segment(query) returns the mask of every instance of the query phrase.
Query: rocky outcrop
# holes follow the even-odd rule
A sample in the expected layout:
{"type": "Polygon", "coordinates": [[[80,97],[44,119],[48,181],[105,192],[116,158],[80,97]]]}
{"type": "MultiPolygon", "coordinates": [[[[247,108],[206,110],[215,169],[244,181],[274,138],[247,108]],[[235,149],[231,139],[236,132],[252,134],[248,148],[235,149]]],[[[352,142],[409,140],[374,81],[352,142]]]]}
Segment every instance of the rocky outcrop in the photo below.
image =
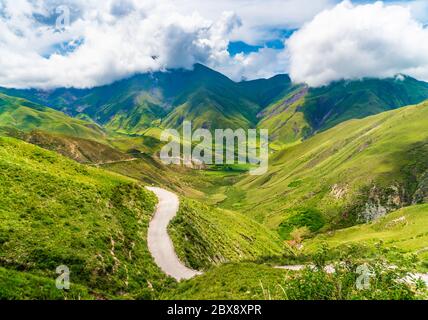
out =
{"type": "Polygon", "coordinates": [[[358,220],[361,222],[369,222],[380,218],[384,216],[390,212],[394,211],[407,205],[405,198],[405,189],[397,185],[393,185],[386,188],[381,188],[375,185],[370,189],[367,199],[364,204],[362,210],[358,214],[358,220]]]}
{"type": "Polygon", "coordinates": [[[418,187],[413,195],[412,204],[415,204],[428,203],[428,172],[424,173],[426,174],[423,174],[419,181],[418,187]]]}

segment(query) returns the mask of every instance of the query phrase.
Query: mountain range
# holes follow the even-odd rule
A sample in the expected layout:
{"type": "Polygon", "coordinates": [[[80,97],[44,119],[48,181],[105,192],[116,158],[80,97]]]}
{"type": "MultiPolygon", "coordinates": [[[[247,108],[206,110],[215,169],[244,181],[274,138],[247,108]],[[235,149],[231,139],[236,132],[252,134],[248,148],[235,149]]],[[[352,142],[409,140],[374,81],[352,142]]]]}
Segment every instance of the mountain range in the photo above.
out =
{"type": "Polygon", "coordinates": [[[273,78],[239,82],[234,82],[224,75],[197,63],[192,70],[174,70],[136,75],[109,85],[87,89],[72,89],[61,88],[49,91],[8,89],[0,87],[0,92],[10,96],[20,97],[32,102],[61,111],[70,116],[93,122],[109,130],[127,134],[142,134],[151,127],[179,128],[184,120],[192,121],[194,129],[198,127],[212,129],[221,128],[252,128],[256,127],[270,129],[271,141],[281,146],[298,142],[319,131],[323,131],[349,119],[362,118],[396,108],[421,102],[428,98],[428,84],[403,75],[387,79],[365,79],[354,81],[342,81],[318,88],[311,88],[301,84],[293,84],[288,75],[278,75],[273,78]]]}

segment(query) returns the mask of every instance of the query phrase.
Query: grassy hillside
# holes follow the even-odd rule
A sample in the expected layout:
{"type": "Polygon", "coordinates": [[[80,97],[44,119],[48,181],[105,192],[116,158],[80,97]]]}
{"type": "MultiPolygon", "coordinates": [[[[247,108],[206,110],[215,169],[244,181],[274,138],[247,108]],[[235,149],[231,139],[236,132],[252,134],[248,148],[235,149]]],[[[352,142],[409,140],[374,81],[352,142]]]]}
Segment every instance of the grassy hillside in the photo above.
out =
{"type": "Polygon", "coordinates": [[[201,197],[202,193],[198,190],[198,186],[205,182],[197,180],[201,178],[200,172],[180,166],[165,166],[159,159],[143,154],[139,154],[137,159],[133,161],[126,161],[107,164],[102,165],[102,168],[139,180],[148,185],[153,185],[171,189],[180,194],[192,197],[201,197]]]}
{"type": "Polygon", "coordinates": [[[181,199],[180,209],[176,217],[172,222],[170,226],[169,231],[174,243],[178,256],[190,267],[197,269],[206,269],[213,265],[216,265],[227,262],[233,262],[247,260],[256,260],[262,257],[267,257],[280,255],[284,253],[285,248],[280,239],[274,234],[264,227],[241,214],[230,211],[216,209],[192,200],[181,199]]]}
{"type": "Polygon", "coordinates": [[[283,147],[300,141],[317,132],[325,130],[350,119],[360,119],[386,111],[409,105],[416,104],[428,99],[428,84],[409,77],[400,76],[395,78],[385,79],[365,79],[357,81],[339,81],[320,88],[308,88],[304,86],[296,86],[294,90],[271,104],[259,114],[260,120],[258,127],[270,130],[270,135],[274,147],[283,147]]]}
{"type": "Polygon", "coordinates": [[[88,289],[80,285],[73,284],[69,290],[58,290],[56,287],[55,279],[46,277],[38,276],[22,271],[17,271],[0,267],[0,299],[5,300],[34,300],[38,299],[43,300],[61,300],[65,299],[70,300],[91,300],[95,298],[88,291],[88,289]]]}
{"type": "Polygon", "coordinates": [[[62,88],[47,92],[32,90],[19,90],[0,88],[0,92],[4,92],[10,95],[22,97],[51,107],[74,116],[88,117],[114,131],[131,134],[141,134],[147,129],[161,126],[179,128],[184,120],[192,121],[195,126],[214,129],[219,128],[241,128],[254,127],[257,120],[256,115],[263,108],[283,95],[291,86],[290,78],[284,74],[268,79],[236,83],[225,76],[200,64],[196,64],[192,70],[177,69],[160,72],[141,74],[104,86],[83,90],[62,88]]]}
{"type": "Polygon", "coordinates": [[[394,78],[384,79],[366,79],[359,81],[342,81],[336,82],[324,87],[311,89],[305,100],[304,111],[307,118],[315,130],[324,130],[332,127],[344,121],[351,119],[358,119],[377,114],[381,112],[412,104],[420,103],[428,98],[428,84],[409,77],[400,75],[394,78]]]}
{"type": "Polygon", "coordinates": [[[29,132],[25,132],[8,127],[0,127],[0,134],[16,138],[55,152],[81,163],[101,164],[114,162],[127,161],[133,159],[131,155],[122,152],[105,144],[100,143],[93,140],[84,139],[70,136],[55,134],[37,130],[33,130],[29,132]]]}
{"type": "Polygon", "coordinates": [[[229,264],[209,270],[205,275],[180,283],[177,287],[161,296],[165,299],[194,300],[200,299],[235,300],[403,300],[426,299],[427,291],[401,280],[406,273],[405,269],[399,268],[395,269],[387,268],[380,263],[374,262],[369,265],[374,275],[371,279],[371,287],[366,290],[358,290],[355,284],[359,275],[355,271],[358,265],[348,262],[336,265],[336,273],[331,274],[326,272],[323,268],[315,269],[308,268],[298,272],[286,271],[266,266],[249,263],[229,264]]]}
{"type": "MultiPolygon", "coordinates": [[[[82,287],[95,297],[111,297],[116,296],[150,298],[169,282],[153,262],[146,245],[146,232],[156,201],[155,197],[133,181],[116,174],[81,165],[57,154],[12,138],[0,137],[0,144],[0,260],[1,274],[10,273],[13,277],[0,285],[4,289],[13,281],[20,283],[30,282],[48,286],[45,290],[51,292],[52,280],[57,277],[55,270],[58,265],[67,265],[70,269],[72,286],[82,287]],[[25,270],[25,276],[17,273],[25,270]]],[[[5,289],[3,298],[10,298],[11,291],[5,289]]]]}
{"type": "Polygon", "coordinates": [[[60,112],[28,101],[20,98],[0,94],[0,126],[10,127],[24,131],[30,131],[36,129],[54,133],[101,141],[105,139],[105,134],[101,127],[89,122],[72,118],[60,112]]]}
{"type": "Polygon", "coordinates": [[[300,144],[281,151],[271,158],[269,172],[262,176],[249,176],[234,186],[227,188],[221,193],[229,197],[222,201],[226,208],[228,203],[234,202],[234,206],[274,229],[278,229],[282,223],[288,224],[293,216],[312,210],[323,216],[326,222],[324,228],[345,226],[367,221],[413,203],[422,203],[427,201],[427,181],[426,177],[428,166],[427,148],[428,134],[425,129],[428,125],[428,103],[423,103],[359,120],[348,121],[315,136],[300,144]]]}
{"type": "Polygon", "coordinates": [[[257,126],[261,129],[268,129],[269,131],[270,147],[274,149],[280,149],[286,146],[292,145],[300,142],[312,134],[312,128],[305,116],[303,109],[305,102],[305,96],[308,92],[308,88],[301,86],[296,86],[292,91],[276,102],[272,104],[259,113],[258,116],[260,120],[257,126]]]}
{"type": "Polygon", "coordinates": [[[205,299],[226,300],[260,300],[269,299],[269,295],[265,290],[269,290],[272,299],[284,297],[279,286],[284,280],[287,273],[286,271],[262,265],[250,263],[244,263],[242,264],[227,264],[211,270],[196,279],[184,282],[175,289],[162,295],[162,299],[193,300],[205,299]]]}
{"type": "Polygon", "coordinates": [[[356,226],[345,229],[338,230],[332,233],[320,235],[305,243],[305,249],[309,251],[313,250],[321,243],[326,243],[333,248],[353,244],[364,245],[368,247],[372,247],[381,240],[386,247],[394,247],[402,250],[408,252],[418,253],[424,268],[428,270],[428,205],[424,204],[409,207],[401,209],[371,223],[356,226]]]}
{"type": "Polygon", "coordinates": [[[190,95],[183,104],[174,109],[162,122],[163,126],[171,128],[180,128],[182,124],[183,120],[192,121],[193,128],[221,129],[225,129],[229,128],[233,129],[242,128],[246,129],[254,126],[256,121],[255,117],[258,110],[258,106],[242,98],[237,97],[235,92],[226,87],[224,88],[217,88],[218,92],[208,90],[204,88],[199,89],[190,95]]]}

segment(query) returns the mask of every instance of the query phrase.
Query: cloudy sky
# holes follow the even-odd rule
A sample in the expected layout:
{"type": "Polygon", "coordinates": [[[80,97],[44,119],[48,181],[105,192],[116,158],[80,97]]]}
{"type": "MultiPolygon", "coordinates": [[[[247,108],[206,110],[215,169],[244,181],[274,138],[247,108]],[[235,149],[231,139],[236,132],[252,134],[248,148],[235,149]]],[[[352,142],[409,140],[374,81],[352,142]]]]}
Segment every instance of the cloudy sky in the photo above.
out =
{"type": "Polygon", "coordinates": [[[222,72],[237,81],[271,76],[278,73],[289,73],[295,82],[305,82],[312,86],[321,86],[335,80],[368,77],[390,77],[400,73],[407,74],[428,82],[428,0],[374,2],[370,1],[306,0],[139,0],[0,0],[0,86],[23,88],[32,87],[46,89],[65,86],[83,88],[106,84],[137,73],[164,70],[172,68],[191,68],[194,63],[202,63],[222,72]]]}

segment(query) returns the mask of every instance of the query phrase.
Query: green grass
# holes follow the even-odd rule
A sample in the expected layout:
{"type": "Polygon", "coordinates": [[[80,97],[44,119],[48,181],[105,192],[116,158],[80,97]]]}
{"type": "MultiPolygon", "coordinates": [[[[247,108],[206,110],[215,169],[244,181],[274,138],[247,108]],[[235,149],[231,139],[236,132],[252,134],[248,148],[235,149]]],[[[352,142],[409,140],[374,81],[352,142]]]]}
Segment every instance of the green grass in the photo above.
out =
{"type": "Polygon", "coordinates": [[[387,247],[393,247],[408,252],[418,253],[424,266],[428,268],[428,205],[424,204],[401,209],[371,223],[356,226],[335,231],[329,234],[322,234],[304,243],[305,250],[312,251],[322,243],[326,243],[332,248],[348,245],[364,245],[368,247],[374,247],[380,240],[387,247]]]}
{"type": "Polygon", "coordinates": [[[119,175],[79,164],[57,154],[11,138],[0,137],[0,266],[11,271],[21,271],[27,274],[54,280],[57,276],[55,270],[58,265],[67,265],[71,271],[71,282],[84,287],[92,294],[105,297],[151,298],[172,281],[165,276],[154,263],[146,246],[146,234],[148,225],[154,210],[156,198],[134,181],[119,175]]]}
{"type": "Polygon", "coordinates": [[[0,94],[0,126],[13,128],[24,131],[30,131],[36,129],[58,134],[62,134],[75,137],[100,141],[104,141],[106,135],[101,127],[93,123],[69,117],[63,113],[37,104],[23,99],[0,94]]]}
{"type": "Polygon", "coordinates": [[[407,284],[400,280],[407,274],[405,268],[389,269],[381,262],[372,262],[369,266],[373,276],[370,280],[370,288],[365,290],[357,290],[356,285],[359,275],[356,271],[359,264],[349,261],[336,266],[336,273],[330,274],[320,268],[315,270],[307,268],[299,272],[286,271],[252,263],[228,264],[210,270],[205,274],[196,278],[180,283],[176,288],[162,295],[162,299],[195,300],[201,299],[212,300],[406,300],[425,299],[427,295],[426,289],[414,284],[407,284]]]}
{"type": "Polygon", "coordinates": [[[264,300],[270,297],[263,291],[268,289],[271,293],[275,292],[275,298],[281,289],[277,286],[284,281],[287,274],[286,271],[252,263],[246,263],[238,264],[226,264],[217,268],[210,270],[203,275],[191,280],[183,282],[175,289],[162,295],[162,299],[193,300],[264,300]]]}
{"type": "Polygon", "coordinates": [[[248,176],[234,185],[235,193],[241,193],[239,210],[246,213],[274,230],[298,208],[314,208],[320,211],[329,226],[337,228],[365,221],[367,205],[380,212],[381,207],[389,211],[426,199],[425,173],[428,168],[427,147],[428,133],[425,129],[428,125],[428,102],[418,105],[387,112],[360,120],[351,120],[313,137],[298,145],[286,149],[272,156],[268,173],[262,176],[248,176]]]}
{"type": "Polygon", "coordinates": [[[303,141],[312,131],[312,127],[308,122],[303,111],[303,107],[305,102],[305,96],[308,90],[304,87],[298,86],[290,93],[283,98],[263,110],[261,114],[263,116],[257,126],[261,129],[269,129],[270,148],[277,150],[303,141]]]}
{"type": "Polygon", "coordinates": [[[18,271],[8,269],[0,267],[0,300],[33,300],[37,299],[42,300],[89,300],[94,298],[85,287],[71,283],[70,285],[70,289],[64,290],[58,290],[56,287],[55,280],[18,271]]]}
{"type": "Polygon", "coordinates": [[[178,256],[190,267],[197,269],[206,269],[213,265],[229,262],[234,262],[246,260],[256,260],[263,257],[278,256],[285,252],[285,248],[278,236],[254,221],[239,213],[214,208],[192,200],[181,199],[180,210],[168,229],[173,240],[178,256]]]}
{"type": "Polygon", "coordinates": [[[92,140],[57,134],[50,133],[38,130],[33,130],[29,132],[25,132],[8,127],[0,127],[0,134],[22,140],[41,147],[48,150],[54,151],[62,155],[81,163],[99,164],[122,161],[132,159],[132,155],[124,153],[108,145],[92,140]]]}
{"type": "Polygon", "coordinates": [[[324,226],[325,222],[320,212],[315,209],[309,208],[303,209],[298,211],[287,219],[282,222],[279,227],[279,233],[283,239],[291,240],[290,236],[292,231],[299,228],[303,227],[307,227],[310,232],[316,232],[320,230],[324,226]]]}

